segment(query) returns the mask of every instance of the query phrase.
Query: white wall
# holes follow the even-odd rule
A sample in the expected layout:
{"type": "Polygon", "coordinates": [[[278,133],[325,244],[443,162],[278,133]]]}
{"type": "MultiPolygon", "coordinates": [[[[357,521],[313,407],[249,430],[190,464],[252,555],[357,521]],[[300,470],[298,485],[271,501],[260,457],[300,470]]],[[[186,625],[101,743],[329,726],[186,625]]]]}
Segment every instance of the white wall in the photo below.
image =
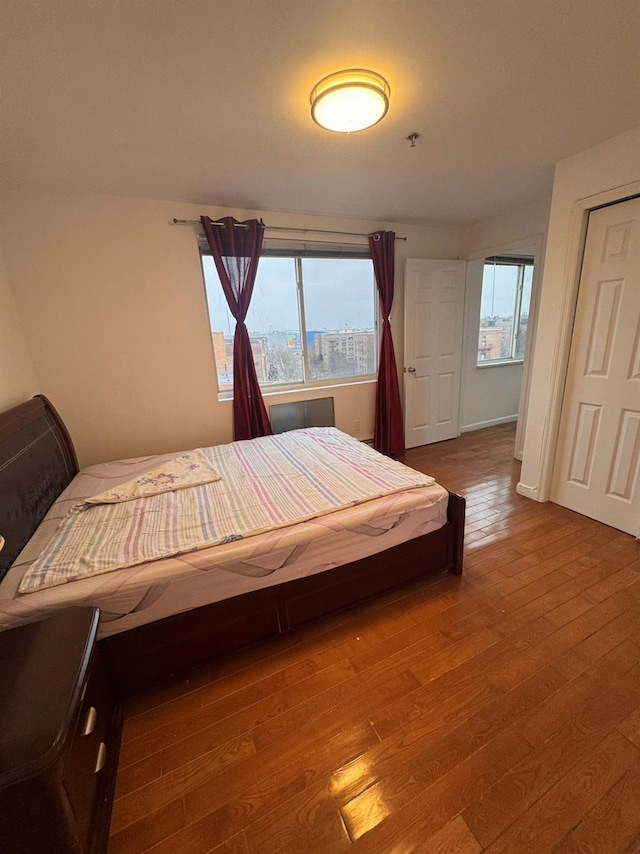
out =
{"type": "MultiPolygon", "coordinates": [[[[464,235],[465,256],[469,261],[467,268],[460,418],[460,430],[464,432],[517,419],[520,407],[521,389],[526,366],[522,364],[477,367],[477,348],[482,287],[483,259],[487,256],[520,250],[535,250],[536,265],[541,264],[549,214],[550,199],[542,199],[509,210],[469,226],[464,235]]],[[[535,287],[529,326],[528,357],[535,333],[535,287]]]]}
{"type": "Polygon", "coordinates": [[[471,259],[493,254],[496,247],[500,247],[500,251],[513,251],[531,243],[531,237],[547,233],[551,200],[548,196],[536,201],[508,209],[467,227],[463,236],[465,257],[471,259]]]}
{"type": "MultiPolygon", "coordinates": [[[[324,228],[363,233],[386,227],[409,239],[396,242],[396,292],[392,324],[399,367],[403,350],[403,264],[407,257],[457,258],[461,250],[459,233],[453,228],[411,226],[362,220],[227,209],[161,201],[92,196],[46,195],[32,191],[6,193],[0,213],[0,239],[6,248],[6,262],[23,328],[42,387],[67,423],[76,444],[81,464],[147,453],[162,452],[229,441],[232,436],[231,402],[217,400],[217,388],[195,227],[169,224],[172,218],[197,219],[204,213],[215,218],[229,214],[241,219],[262,215],[267,225],[324,228]]],[[[333,388],[337,427],[354,434],[354,420],[360,420],[359,439],[373,434],[374,383],[333,388]]],[[[267,397],[267,404],[319,396],[316,390],[267,397]]]]}
{"type": "Polygon", "coordinates": [[[23,332],[22,325],[19,319],[14,298],[9,283],[2,255],[0,255],[0,411],[22,402],[40,391],[36,375],[23,332]]]}
{"type": "Polygon", "coordinates": [[[556,167],[538,319],[538,334],[533,362],[529,406],[521,480],[517,490],[522,494],[543,501],[548,499],[566,368],[581,256],[581,240],[584,236],[587,208],[640,192],[640,127],[560,162],[556,167]]]}

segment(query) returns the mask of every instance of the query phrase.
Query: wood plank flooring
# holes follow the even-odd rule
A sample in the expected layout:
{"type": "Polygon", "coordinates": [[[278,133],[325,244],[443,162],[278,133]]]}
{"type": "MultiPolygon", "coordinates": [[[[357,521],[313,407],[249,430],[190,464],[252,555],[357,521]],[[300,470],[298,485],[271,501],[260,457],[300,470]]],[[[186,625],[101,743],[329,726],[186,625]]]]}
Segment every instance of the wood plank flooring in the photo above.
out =
{"type": "Polygon", "coordinates": [[[537,504],[514,493],[520,466],[512,457],[514,426],[506,424],[407,452],[405,461],[467,497],[466,557],[463,577],[439,575],[202,668],[187,680],[175,681],[130,699],[127,707],[108,854],[295,854],[351,851],[355,854],[572,852],[640,853],[640,546],[633,538],[553,504],[537,504]]]}

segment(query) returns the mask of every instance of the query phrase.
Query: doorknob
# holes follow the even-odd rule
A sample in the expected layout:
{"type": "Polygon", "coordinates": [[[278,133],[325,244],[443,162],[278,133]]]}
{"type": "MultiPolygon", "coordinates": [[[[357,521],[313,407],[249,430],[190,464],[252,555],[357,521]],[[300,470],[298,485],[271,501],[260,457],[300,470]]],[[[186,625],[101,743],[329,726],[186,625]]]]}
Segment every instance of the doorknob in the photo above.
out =
{"type": "Polygon", "coordinates": [[[410,373],[415,373],[416,371],[415,367],[411,367],[405,368],[405,370],[410,373]]]}

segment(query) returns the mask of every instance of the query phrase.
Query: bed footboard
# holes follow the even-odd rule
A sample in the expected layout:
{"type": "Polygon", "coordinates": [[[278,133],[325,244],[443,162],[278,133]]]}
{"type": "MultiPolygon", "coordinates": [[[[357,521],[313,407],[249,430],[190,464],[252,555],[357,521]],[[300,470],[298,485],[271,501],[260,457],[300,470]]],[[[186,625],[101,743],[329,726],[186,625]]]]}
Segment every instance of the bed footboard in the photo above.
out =
{"type": "Polygon", "coordinates": [[[463,497],[455,493],[449,493],[449,499],[447,513],[448,522],[452,527],[450,543],[451,549],[450,557],[446,567],[451,574],[461,575],[463,568],[464,536],[465,511],[466,502],[463,497]]]}

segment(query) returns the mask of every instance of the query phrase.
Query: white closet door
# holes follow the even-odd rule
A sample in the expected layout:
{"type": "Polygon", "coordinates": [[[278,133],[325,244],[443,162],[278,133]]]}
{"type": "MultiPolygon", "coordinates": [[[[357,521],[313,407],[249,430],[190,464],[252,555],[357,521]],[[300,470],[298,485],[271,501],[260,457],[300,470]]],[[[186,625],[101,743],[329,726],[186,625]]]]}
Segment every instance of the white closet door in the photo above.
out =
{"type": "Polygon", "coordinates": [[[640,532],[640,198],[591,212],[589,220],[553,478],[551,500],[637,537],[640,532]]]}
{"type": "Polygon", "coordinates": [[[459,432],[459,408],[465,275],[466,265],[465,261],[407,259],[405,273],[405,350],[404,354],[405,428],[405,443],[407,448],[457,437],[459,432]]]}

